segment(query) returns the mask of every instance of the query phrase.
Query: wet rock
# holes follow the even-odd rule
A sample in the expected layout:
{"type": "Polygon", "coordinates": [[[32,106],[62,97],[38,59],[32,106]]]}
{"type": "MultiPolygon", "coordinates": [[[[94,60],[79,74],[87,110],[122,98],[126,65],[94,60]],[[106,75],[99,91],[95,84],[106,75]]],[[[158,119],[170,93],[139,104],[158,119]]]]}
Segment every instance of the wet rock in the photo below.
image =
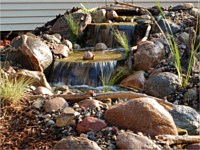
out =
{"type": "Polygon", "coordinates": [[[49,35],[47,34],[43,34],[42,37],[49,42],[56,43],[60,43],[61,41],[61,36],[58,35],[60,34],[49,35]]]}
{"type": "Polygon", "coordinates": [[[93,52],[88,51],[84,53],[83,56],[83,60],[93,60],[95,56],[95,54],[91,53],[93,52]]]}
{"type": "Polygon", "coordinates": [[[70,136],[70,137],[65,138],[60,141],[57,143],[56,144],[53,149],[56,150],[64,150],[62,149],[71,150],[101,150],[101,149],[95,142],[83,137],[74,137],[70,136]]]}
{"type": "Polygon", "coordinates": [[[145,83],[144,88],[146,93],[153,96],[161,98],[165,98],[164,97],[169,95],[175,92],[177,87],[180,86],[180,82],[178,76],[172,73],[168,72],[163,72],[151,76],[145,83]]]}
{"type": "MultiPolygon", "coordinates": [[[[57,20],[54,24],[51,31],[53,32],[51,33],[59,33],[62,37],[66,39],[70,39],[71,36],[70,31],[70,30],[67,23],[65,22],[67,22],[67,18],[68,14],[66,12],[66,14],[57,20]]],[[[71,14],[73,18],[74,21],[78,24],[79,28],[79,35],[81,35],[83,31],[87,26],[87,25],[91,23],[92,21],[91,15],[89,13],[77,12],[76,12],[71,14]]]]}
{"type": "Polygon", "coordinates": [[[74,121],[75,115],[75,111],[74,109],[70,107],[68,107],[64,108],[64,109],[61,114],[61,115],[58,116],[56,120],[56,126],[58,127],[62,127],[70,125],[74,125],[75,123],[75,119],[74,121]]]}
{"type": "Polygon", "coordinates": [[[62,44],[67,46],[71,52],[73,49],[73,45],[71,41],[67,40],[63,40],[62,43],[62,44]]]}
{"type": "Polygon", "coordinates": [[[34,91],[35,94],[40,95],[40,94],[45,95],[53,95],[53,93],[48,89],[42,86],[38,86],[40,87],[37,87],[34,91]]]}
{"type": "Polygon", "coordinates": [[[145,135],[153,137],[157,135],[167,134],[176,135],[178,134],[177,131],[175,124],[172,117],[168,111],[166,110],[159,104],[153,99],[149,98],[136,98],[138,99],[133,99],[126,102],[120,103],[112,106],[105,112],[104,116],[106,121],[109,125],[113,125],[124,129],[128,129],[133,131],[134,132],[141,132],[145,135]]]}
{"type": "Polygon", "coordinates": [[[36,37],[31,37],[26,35],[22,35],[13,39],[11,43],[11,50],[12,48],[13,52],[8,53],[8,60],[11,60],[15,62],[19,63],[27,69],[33,70],[36,71],[42,71],[49,67],[53,61],[53,57],[51,52],[49,48],[40,38],[36,37]]]}
{"type": "Polygon", "coordinates": [[[111,11],[107,11],[106,16],[108,20],[112,20],[118,17],[118,13],[117,15],[116,11],[112,10],[111,11]]]}
{"type": "Polygon", "coordinates": [[[106,44],[104,43],[98,43],[96,44],[94,49],[97,50],[106,50],[107,48],[106,44]]]}
{"type": "Polygon", "coordinates": [[[76,131],[77,130],[79,134],[84,133],[86,133],[90,131],[98,132],[99,131],[106,127],[107,125],[104,120],[99,119],[94,117],[85,117],[82,121],[78,123],[77,127],[76,131]]]}
{"type": "Polygon", "coordinates": [[[102,23],[106,21],[106,10],[104,9],[99,9],[95,10],[93,13],[92,11],[92,16],[93,22],[98,23],[102,23]]]}
{"type": "Polygon", "coordinates": [[[68,57],[68,54],[70,50],[68,47],[62,44],[57,44],[59,45],[55,46],[56,47],[52,50],[54,54],[60,56],[58,57],[64,58],[68,57]]]}
{"type": "Polygon", "coordinates": [[[157,65],[164,57],[164,45],[161,43],[157,41],[158,42],[147,41],[143,41],[138,44],[138,48],[136,53],[134,55],[134,68],[137,70],[142,70],[146,71],[151,68],[157,65]]]}
{"type": "Polygon", "coordinates": [[[38,109],[42,108],[43,104],[43,101],[39,99],[39,100],[34,101],[32,105],[32,108],[38,109]]]}
{"type": "Polygon", "coordinates": [[[135,149],[156,150],[160,150],[160,148],[151,140],[145,136],[136,134],[131,132],[122,132],[124,133],[119,133],[119,136],[118,134],[116,143],[119,148],[120,149],[125,150],[123,149],[128,149],[132,150],[135,149]]]}
{"type": "Polygon", "coordinates": [[[200,134],[200,117],[199,113],[192,108],[187,106],[181,105],[175,105],[173,110],[171,111],[170,112],[170,113],[172,116],[177,127],[184,129],[186,129],[187,130],[189,134],[193,135],[196,134],[194,135],[200,134]]]}
{"type": "Polygon", "coordinates": [[[138,71],[134,73],[121,81],[120,86],[124,87],[128,87],[137,89],[142,90],[144,89],[144,85],[145,81],[146,80],[144,76],[145,72],[143,71],[138,71]]]}
{"type": "Polygon", "coordinates": [[[43,72],[37,71],[32,71],[23,69],[19,71],[14,75],[17,77],[23,77],[29,79],[33,80],[32,81],[32,85],[37,86],[35,87],[39,86],[42,86],[48,88],[46,89],[51,89],[51,88],[48,82],[47,81],[45,76],[43,72]]]}
{"type": "Polygon", "coordinates": [[[100,107],[105,106],[103,105],[107,105],[105,104],[100,101],[93,99],[86,99],[84,100],[83,100],[78,103],[79,107],[83,108],[84,109],[94,109],[92,110],[96,109],[100,110],[100,107]]]}
{"type": "Polygon", "coordinates": [[[48,112],[56,111],[64,109],[64,108],[69,106],[67,102],[66,102],[64,98],[60,97],[56,97],[56,98],[51,99],[45,102],[44,107],[45,111],[48,112]]]}

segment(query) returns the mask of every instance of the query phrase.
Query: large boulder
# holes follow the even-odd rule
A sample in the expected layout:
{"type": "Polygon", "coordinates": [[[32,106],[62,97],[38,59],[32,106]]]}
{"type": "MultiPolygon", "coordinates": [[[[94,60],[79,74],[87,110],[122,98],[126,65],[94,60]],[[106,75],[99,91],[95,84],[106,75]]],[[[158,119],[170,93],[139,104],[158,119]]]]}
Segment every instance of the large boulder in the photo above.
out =
{"type": "Polygon", "coordinates": [[[138,46],[137,51],[134,55],[134,68],[137,70],[142,70],[146,71],[155,66],[164,58],[164,45],[160,42],[158,40],[154,42],[152,41],[143,41],[138,43],[138,46]]]}
{"type": "Polygon", "coordinates": [[[11,49],[8,55],[7,59],[19,63],[24,67],[27,69],[37,71],[44,71],[46,68],[50,66],[53,61],[53,57],[51,51],[47,45],[38,37],[34,36],[22,35],[13,39],[11,43],[11,49]]]}
{"type": "Polygon", "coordinates": [[[57,143],[56,144],[53,149],[56,150],[101,150],[101,149],[95,142],[90,140],[86,138],[80,137],[75,137],[69,136],[71,137],[68,137],[64,139],[63,139],[57,143]]]}
{"type": "Polygon", "coordinates": [[[180,86],[180,81],[177,75],[174,74],[169,72],[160,72],[162,73],[155,74],[151,76],[150,77],[145,83],[144,88],[146,93],[153,96],[161,98],[165,98],[164,97],[174,93],[175,92],[177,87],[180,86]]]}
{"type": "Polygon", "coordinates": [[[153,137],[157,135],[167,134],[176,135],[177,135],[177,130],[174,122],[172,117],[169,112],[162,107],[157,101],[151,98],[136,98],[125,102],[114,105],[106,111],[104,115],[106,122],[110,125],[116,126],[122,128],[131,130],[135,132],[141,132],[145,135],[147,135],[153,137]]]}

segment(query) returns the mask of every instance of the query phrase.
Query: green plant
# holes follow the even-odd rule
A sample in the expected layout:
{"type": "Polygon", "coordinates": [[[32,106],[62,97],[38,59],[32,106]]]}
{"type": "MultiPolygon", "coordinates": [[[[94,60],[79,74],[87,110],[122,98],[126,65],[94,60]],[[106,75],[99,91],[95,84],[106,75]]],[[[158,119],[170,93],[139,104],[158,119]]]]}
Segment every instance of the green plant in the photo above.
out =
{"type": "Polygon", "coordinates": [[[81,8],[83,11],[83,12],[87,13],[91,13],[95,11],[97,8],[93,8],[89,9],[85,7],[82,3],[80,3],[81,7],[81,8]]]}
{"type": "Polygon", "coordinates": [[[18,103],[21,99],[26,97],[26,93],[24,92],[26,87],[32,83],[32,81],[31,79],[27,79],[23,77],[21,77],[18,79],[14,78],[10,78],[2,75],[1,73],[0,76],[0,102],[1,106],[7,103],[18,103]]]}
{"type": "MultiPolygon", "coordinates": [[[[193,43],[191,43],[191,52],[188,67],[186,74],[186,76],[184,79],[183,75],[181,63],[180,53],[178,47],[177,43],[174,36],[171,28],[170,25],[166,24],[165,23],[165,28],[170,30],[165,34],[167,34],[167,38],[171,52],[172,52],[175,64],[175,67],[177,71],[178,77],[179,77],[181,86],[185,88],[186,87],[187,87],[189,79],[192,69],[192,67],[194,63],[194,59],[198,49],[200,48],[200,44],[199,42],[196,46],[196,35],[198,27],[198,14],[197,17],[197,23],[196,30],[195,34],[193,38],[193,43]]],[[[159,2],[157,2],[157,8],[158,8],[160,12],[162,17],[167,21],[166,18],[165,14],[164,14],[163,10],[162,10],[159,2]]]]}
{"type": "Polygon", "coordinates": [[[77,22],[76,22],[71,14],[70,14],[66,16],[67,24],[69,28],[71,36],[71,39],[70,40],[74,42],[76,42],[78,37],[79,31],[79,26],[77,22]]]}
{"type": "Polygon", "coordinates": [[[112,85],[113,86],[124,74],[124,70],[122,70],[120,71],[115,74],[111,76],[108,82],[105,81],[107,81],[104,76],[103,73],[101,78],[103,86],[103,91],[106,92],[110,91],[112,85]]]}
{"type": "Polygon", "coordinates": [[[129,55],[129,46],[127,37],[124,33],[120,33],[119,30],[113,30],[113,34],[115,38],[116,41],[124,48],[126,57],[127,59],[129,55]]]}

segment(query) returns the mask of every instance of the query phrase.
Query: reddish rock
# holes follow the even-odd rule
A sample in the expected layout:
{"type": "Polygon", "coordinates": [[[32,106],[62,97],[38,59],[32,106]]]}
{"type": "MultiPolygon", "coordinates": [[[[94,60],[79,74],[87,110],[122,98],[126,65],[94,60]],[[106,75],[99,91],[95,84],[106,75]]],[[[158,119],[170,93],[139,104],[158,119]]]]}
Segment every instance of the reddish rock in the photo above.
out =
{"type": "Polygon", "coordinates": [[[53,149],[56,150],[101,150],[101,149],[95,142],[83,137],[74,137],[70,136],[70,137],[65,138],[60,141],[57,143],[55,145],[53,149]]]}
{"type": "Polygon", "coordinates": [[[100,101],[93,99],[87,99],[83,100],[78,103],[81,108],[86,109],[96,109],[97,108],[99,110],[101,106],[105,105],[107,104],[105,104],[100,101]]]}
{"type": "Polygon", "coordinates": [[[122,132],[124,133],[119,133],[119,135],[117,137],[116,143],[118,148],[123,150],[126,149],[134,150],[135,149],[156,150],[160,150],[160,148],[151,140],[145,136],[136,134],[131,132],[122,132]]]}
{"type": "Polygon", "coordinates": [[[144,73],[146,72],[142,71],[138,71],[133,74],[129,76],[121,81],[120,86],[124,87],[133,88],[137,89],[142,90],[144,89],[144,85],[146,78],[145,80],[144,73]]]}
{"type": "Polygon", "coordinates": [[[129,129],[135,132],[141,132],[145,135],[147,135],[153,137],[157,135],[167,134],[176,135],[178,134],[177,131],[175,124],[172,117],[168,111],[163,108],[158,102],[151,98],[136,98],[125,102],[114,105],[109,109],[105,112],[104,116],[106,121],[109,125],[113,125],[121,128],[128,129],[129,129]]]}
{"type": "Polygon", "coordinates": [[[157,41],[156,42],[148,41],[143,41],[139,43],[138,46],[137,52],[134,55],[134,68],[137,70],[142,70],[146,71],[158,64],[164,57],[164,45],[161,43],[157,41]]]}
{"type": "Polygon", "coordinates": [[[68,57],[68,54],[70,50],[68,47],[62,44],[58,44],[52,51],[53,51],[53,53],[61,57],[61,58],[65,58],[68,57]]]}
{"type": "Polygon", "coordinates": [[[98,132],[99,131],[106,127],[107,125],[104,120],[99,119],[94,117],[88,117],[84,118],[81,122],[79,122],[77,126],[77,130],[79,134],[84,133],[86,133],[90,131],[98,132]]]}
{"type": "Polygon", "coordinates": [[[52,99],[51,99],[45,102],[44,107],[45,111],[48,112],[56,111],[60,109],[60,110],[66,108],[64,107],[68,107],[69,106],[65,99],[61,97],[57,97],[52,99]]]}

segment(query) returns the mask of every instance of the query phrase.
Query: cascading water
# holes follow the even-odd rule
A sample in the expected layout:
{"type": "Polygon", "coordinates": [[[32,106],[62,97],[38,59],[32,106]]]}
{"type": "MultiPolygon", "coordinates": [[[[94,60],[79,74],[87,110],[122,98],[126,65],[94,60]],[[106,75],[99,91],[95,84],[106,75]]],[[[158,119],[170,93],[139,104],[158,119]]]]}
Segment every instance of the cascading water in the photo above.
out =
{"type": "Polygon", "coordinates": [[[69,56],[69,58],[61,60],[56,60],[54,63],[53,67],[53,71],[51,72],[50,79],[49,79],[52,84],[56,84],[77,85],[82,85],[97,86],[101,86],[104,82],[104,84],[108,84],[109,80],[115,69],[117,65],[117,60],[122,57],[121,53],[113,52],[106,52],[108,53],[102,52],[95,52],[96,56],[95,60],[85,60],[87,61],[82,60],[82,54],[80,51],[81,54],[76,54],[69,56]]]}

